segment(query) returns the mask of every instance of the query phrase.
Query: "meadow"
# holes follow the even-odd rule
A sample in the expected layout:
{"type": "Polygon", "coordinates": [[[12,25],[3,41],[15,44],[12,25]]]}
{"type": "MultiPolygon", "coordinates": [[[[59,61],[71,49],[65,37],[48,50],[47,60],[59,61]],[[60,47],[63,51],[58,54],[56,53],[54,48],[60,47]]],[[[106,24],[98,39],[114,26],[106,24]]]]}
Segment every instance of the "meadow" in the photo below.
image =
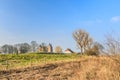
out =
{"type": "Polygon", "coordinates": [[[81,55],[71,54],[64,54],[50,53],[45,53],[47,54],[43,53],[27,53],[25,54],[17,54],[19,55],[15,54],[0,54],[0,70],[7,70],[11,69],[24,68],[29,66],[45,64],[54,62],[67,61],[74,60],[81,55]]]}
{"type": "Polygon", "coordinates": [[[1,54],[0,57],[0,80],[21,80],[19,79],[26,80],[120,80],[120,55],[112,55],[92,56],[73,54],[55,54],[51,53],[46,54],[34,53],[27,53],[25,54],[17,54],[19,55],[13,54],[5,54],[7,55],[1,54]]]}

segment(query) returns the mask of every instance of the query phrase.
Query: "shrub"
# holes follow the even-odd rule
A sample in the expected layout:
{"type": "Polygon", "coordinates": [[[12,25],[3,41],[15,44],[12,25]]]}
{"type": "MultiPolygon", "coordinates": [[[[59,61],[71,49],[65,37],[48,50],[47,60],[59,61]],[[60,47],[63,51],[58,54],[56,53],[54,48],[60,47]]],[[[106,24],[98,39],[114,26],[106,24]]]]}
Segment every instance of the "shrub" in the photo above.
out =
{"type": "Polygon", "coordinates": [[[96,56],[100,54],[98,53],[97,52],[90,49],[90,50],[85,51],[85,55],[95,55],[96,56]]]}

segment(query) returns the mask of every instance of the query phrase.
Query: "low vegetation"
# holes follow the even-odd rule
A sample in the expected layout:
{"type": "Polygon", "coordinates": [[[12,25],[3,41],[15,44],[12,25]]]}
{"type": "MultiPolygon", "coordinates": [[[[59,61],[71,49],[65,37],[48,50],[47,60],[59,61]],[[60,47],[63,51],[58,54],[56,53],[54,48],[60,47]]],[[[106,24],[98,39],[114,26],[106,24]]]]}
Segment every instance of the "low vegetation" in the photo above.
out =
{"type": "Polygon", "coordinates": [[[27,53],[25,54],[1,54],[0,57],[0,70],[6,70],[11,69],[22,68],[30,66],[42,64],[54,62],[63,61],[73,60],[77,58],[79,56],[75,54],[64,54],[50,53],[45,53],[47,54],[43,53],[27,53]]]}
{"type": "MultiPolygon", "coordinates": [[[[0,80],[36,80],[120,80],[120,57],[119,55],[115,56],[82,56],[74,54],[73,55],[69,54],[65,55],[67,54],[20,54],[18,58],[16,55],[0,55],[1,57],[0,63],[3,64],[4,61],[1,60],[5,59],[12,62],[11,66],[14,66],[13,68],[15,68],[18,64],[20,68],[22,65],[24,68],[15,69],[7,70],[0,70],[0,80]],[[24,65],[26,64],[24,63],[30,64],[32,65],[32,66],[25,67],[24,65]],[[36,64],[34,63],[38,63],[37,64],[37,65],[33,65],[31,64],[36,64]],[[38,64],[40,64],[43,63],[45,64],[39,65],[38,64]],[[30,62],[31,60],[32,62],[32,63],[30,62]],[[57,61],[59,62],[56,62],[57,61]]],[[[10,67],[10,66],[8,67],[9,69],[10,67]]]]}

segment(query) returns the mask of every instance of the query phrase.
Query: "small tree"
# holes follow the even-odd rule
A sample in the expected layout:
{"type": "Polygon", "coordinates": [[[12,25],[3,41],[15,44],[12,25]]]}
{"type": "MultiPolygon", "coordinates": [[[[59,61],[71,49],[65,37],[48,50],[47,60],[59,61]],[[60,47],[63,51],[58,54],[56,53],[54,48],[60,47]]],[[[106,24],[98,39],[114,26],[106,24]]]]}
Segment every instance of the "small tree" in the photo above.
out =
{"type": "Polygon", "coordinates": [[[62,48],[60,46],[56,46],[55,49],[55,53],[62,53],[62,48]]]}
{"type": "Polygon", "coordinates": [[[27,43],[22,43],[20,47],[20,51],[21,53],[25,53],[29,51],[30,49],[30,45],[27,43]]]}
{"type": "Polygon", "coordinates": [[[31,41],[31,48],[32,52],[36,52],[38,45],[36,41],[31,41]]]}
{"type": "Polygon", "coordinates": [[[21,44],[16,44],[14,45],[16,54],[19,54],[20,52],[21,44]]]}
{"type": "Polygon", "coordinates": [[[2,46],[2,49],[3,53],[14,53],[14,47],[11,45],[6,44],[2,46]]]}
{"type": "Polygon", "coordinates": [[[98,50],[99,53],[103,53],[104,47],[101,43],[97,42],[95,42],[93,48],[94,46],[94,49],[98,50]]]}
{"type": "Polygon", "coordinates": [[[86,31],[80,29],[73,32],[73,37],[75,40],[79,49],[80,49],[80,50],[83,55],[84,51],[85,51],[91,48],[93,41],[92,39],[86,31]]]}
{"type": "Polygon", "coordinates": [[[119,54],[120,52],[120,40],[115,38],[111,35],[107,35],[106,37],[105,35],[106,41],[105,46],[106,44],[105,49],[106,47],[106,52],[104,53],[111,54],[119,54]]]}
{"type": "Polygon", "coordinates": [[[8,45],[6,44],[1,47],[2,49],[3,54],[4,53],[8,53],[9,52],[8,49],[8,45]]]}
{"type": "Polygon", "coordinates": [[[97,42],[95,42],[93,43],[91,48],[85,51],[85,54],[90,55],[98,55],[103,52],[104,47],[99,43],[97,42]]]}

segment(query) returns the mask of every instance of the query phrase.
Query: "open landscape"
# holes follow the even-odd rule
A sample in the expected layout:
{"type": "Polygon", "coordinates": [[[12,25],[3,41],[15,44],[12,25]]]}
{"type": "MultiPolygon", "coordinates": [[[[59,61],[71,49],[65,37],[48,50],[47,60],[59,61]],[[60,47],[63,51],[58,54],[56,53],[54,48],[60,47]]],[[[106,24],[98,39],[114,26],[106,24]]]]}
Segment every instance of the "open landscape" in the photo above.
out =
{"type": "Polygon", "coordinates": [[[120,78],[120,57],[119,55],[115,56],[86,56],[75,54],[43,54],[35,53],[31,53],[29,54],[22,54],[15,56],[17,55],[0,55],[0,80],[119,80],[120,78]],[[4,60],[8,61],[8,66],[5,61],[2,61],[4,60]]]}
{"type": "Polygon", "coordinates": [[[0,80],[120,80],[120,0],[0,0],[0,80]]]}

